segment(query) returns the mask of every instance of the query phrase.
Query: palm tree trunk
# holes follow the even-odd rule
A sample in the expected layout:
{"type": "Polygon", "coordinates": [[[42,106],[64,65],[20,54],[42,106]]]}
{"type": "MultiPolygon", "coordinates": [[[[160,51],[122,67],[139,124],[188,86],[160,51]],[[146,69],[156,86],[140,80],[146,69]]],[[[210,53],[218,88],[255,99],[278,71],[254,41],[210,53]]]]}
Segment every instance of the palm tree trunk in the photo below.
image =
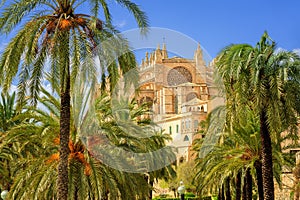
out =
{"type": "Polygon", "coordinates": [[[260,114],[260,129],[261,147],[262,167],[263,188],[264,196],[264,200],[274,200],[274,188],[273,173],[272,152],[271,139],[269,131],[267,124],[267,115],[265,110],[262,110],[260,114]]]}
{"type": "Polygon", "coordinates": [[[227,178],[226,181],[225,185],[226,183],[226,200],[231,200],[230,185],[230,178],[227,178]]]}
{"type": "Polygon", "coordinates": [[[241,173],[240,171],[237,175],[236,180],[236,198],[235,199],[237,200],[241,200],[241,173]]]}
{"type": "Polygon", "coordinates": [[[224,184],[222,184],[222,188],[221,192],[222,200],[225,200],[225,195],[224,184]]]}
{"type": "Polygon", "coordinates": [[[246,192],[247,200],[252,200],[252,177],[249,167],[246,172],[246,192]]]}
{"type": "Polygon", "coordinates": [[[219,190],[218,195],[218,200],[225,200],[224,189],[223,183],[222,186],[219,190]]]}
{"type": "Polygon", "coordinates": [[[249,167],[246,171],[246,173],[244,179],[243,191],[242,196],[242,200],[252,200],[252,178],[251,173],[249,167]]]}
{"type": "Polygon", "coordinates": [[[256,171],[257,186],[258,188],[259,200],[263,200],[264,198],[263,186],[262,171],[262,166],[261,162],[257,160],[254,164],[256,171]]]}
{"type": "Polygon", "coordinates": [[[242,193],[242,200],[247,200],[246,186],[246,177],[244,177],[244,181],[242,193]]]}
{"type": "Polygon", "coordinates": [[[68,143],[69,145],[70,127],[70,74],[68,71],[68,74],[66,78],[66,89],[62,88],[61,91],[61,98],[60,119],[60,156],[58,168],[58,181],[57,185],[58,193],[58,200],[67,200],[68,198],[68,166],[69,148],[68,143]]]}
{"type": "Polygon", "coordinates": [[[108,195],[109,197],[109,191],[107,189],[102,197],[103,200],[108,200],[109,199],[108,195]]]}
{"type": "Polygon", "coordinates": [[[154,183],[154,181],[152,177],[150,175],[150,179],[149,183],[151,188],[150,187],[149,194],[149,199],[152,200],[152,194],[154,183]]]}
{"type": "Polygon", "coordinates": [[[78,200],[79,198],[78,194],[79,196],[79,189],[77,185],[75,186],[74,195],[74,200],[78,200]]]}

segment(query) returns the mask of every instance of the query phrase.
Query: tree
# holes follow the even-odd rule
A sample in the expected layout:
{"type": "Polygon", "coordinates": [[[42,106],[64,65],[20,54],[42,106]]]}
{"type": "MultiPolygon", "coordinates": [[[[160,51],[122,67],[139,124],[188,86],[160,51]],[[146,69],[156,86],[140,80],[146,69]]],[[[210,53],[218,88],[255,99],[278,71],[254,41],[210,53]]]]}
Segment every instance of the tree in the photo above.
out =
{"type": "MultiPolygon", "coordinates": [[[[247,118],[246,116],[241,123],[234,124],[232,133],[226,132],[224,134],[223,140],[217,144],[214,149],[203,158],[198,157],[196,161],[197,165],[196,166],[197,172],[194,181],[197,185],[197,188],[203,193],[217,192],[222,196],[223,190],[226,195],[226,199],[227,199],[234,195],[230,192],[231,185],[235,187],[235,195],[236,199],[241,199],[241,189],[243,185],[243,193],[244,199],[252,199],[252,180],[257,174],[254,165],[259,159],[260,146],[258,133],[259,131],[258,120],[254,119],[250,112],[247,118]],[[245,178],[242,185],[241,176],[245,178]]],[[[198,143],[193,145],[197,147],[198,143]]]]}
{"type": "MultiPolygon", "coordinates": [[[[19,124],[11,129],[3,141],[3,147],[1,144],[1,149],[8,144],[12,144],[19,147],[16,151],[12,150],[9,155],[11,156],[16,154],[13,168],[15,171],[15,175],[12,187],[8,195],[9,199],[28,199],[34,197],[38,199],[55,199],[57,187],[55,183],[58,175],[56,170],[59,160],[59,107],[60,101],[46,91],[42,89],[43,97],[39,98],[39,104],[44,106],[42,110],[38,108],[31,107],[18,118],[31,120],[24,120],[19,124]]],[[[71,135],[69,143],[70,154],[69,157],[69,197],[72,199],[101,199],[106,199],[108,195],[112,198],[133,199],[137,197],[143,199],[147,198],[150,187],[143,173],[131,173],[120,171],[104,164],[98,159],[93,154],[83,143],[82,139],[78,134],[74,120],[72,116],[71,125],[71,135]],[[139,190],[134,189],[135,185],[139,185],[139,190]]],[[[108,120],[113,118],[107,118],[103,122],[102,127],[107,129],[107,134],[114,133],[121,133],[115,131],[118,127],[108,120]]],[[[156,141],[152,137],[146,141],[142,142],[139,148],[143,147],[148,147],[156,141]]],[[[103,110],[111,110],[110,104],[101,105],[102,110],[97,112],[100,117],[103,110]]],[[[116,136],[118,141],[125,139],[126,133],[122,133],[122,135],[112,135],[112,139],[116,136]]],[[[130,138],[126,136],[128,143],[136,143],[130,138]]],[[[140,111],[134,111],[135,107],[132,107],[132,113],[143,113],[140,111]]],[[[72,106],[72,110],[76,109],[72,106]]]]}
{"type": "MultiPolygon", "coordinates": [[[[219,189],[222,187],[228,196],[230,186],[235,187],[235,199],[240,200],[242,194],[244,199],[252,199],[252,191],[253,189],[257,190],[260,199],[263,199],[262,171],[261,156],[261,146],[259,133],[260,131],[260,126],[259,119],[250,108],[244,107],[244,114],[248,114],[242,118],[237,120],[239,122],[232,124],[232,132],[223,132],[224,136],[220,142],[214,147],[213,151],[209,152],[204,158],[199,157],[200,153],[200,148],[199,147],[203,142],[197,139],[193,145],[193,147],[198,151],[198,157],[196,160],[197,166],[196,164],[197,173],[195,177],[195,181],[199,189],[203,194],[207,191],[219,189]],[[241,177],[245,177],[242,183],[241,177]],[[241,188],[243,188],[243,192],[241,194],[241,188]],[[230,178],[231,185],[228,183],[230,178]]],[[[273,147],[272,152],[274,164],[274,176],[279,185],[281,185],[281,177],[283,165],[286,168],[292,168],[294,165],[289,156],[283,153],[282,154],[281,143],[289,137],[280,139],[275,140],[271,143],[273,147]]],[[[206,121],[204,126],[213,126],[210,121],[211,117],[215,111],[212,111],[206,121]]],[[[207,134],[207,127],[203,132],[207,134]]]]}
{"type": "Polygon", "coordinates": [[[231,117],[227,120],[229,127],[232,127],[232,121],[240,119],[243,115],[245,105],[247,105],[259,116],[260,124],[261,157],[263,181],[264,199],[269,200],[274,199],[273,165],[272,154],[271,137],[276,138],[281,132],[286,130],[295,133],[295,128],[299,111],[299,93],[300,89],[299,80],[300,60],[299,56],[292,52],[284,51],[276,53],[275,48],[275,42],[271,40],[267,33],[264,33],[260,40],[255,47],[247,44],[241,44],[226,46],[217,57],[216,62],[216,68],[225,86],[226,104],[228,111],[227,115],[231,117]]]}
{"type": "MultiPolygon", "coordinates": [[[[105,152],[109,158],[109,160],[103,158],[104,162],[115,166],[113,168],[136,173],[139,172],[145,175],[145,179],[149,185],[149,198],[152,199],[153,182],[158,179],[163,179],[167,180],[176,175],[170,161],[174,161],[176,158],[174,153],[171,147],[166,146],[166,141],[171,139],[169,135],[156,130],[157,126],[147,119],[143,117],[149,114],[150,110],[149,106],[146,102],[142,104],[138,104],[136,100],[134,99],[120,97],[120,99],[113,98],[113,100],[106,94],[102,94],[96,104],[96,114],[101,131],[107,139],[103,144],[102,139],[97,143],[95,145],[100,152],[99,156],[103,157],[103,152],[105,152]],[[169,163],[170,165],[164,166],[169,163]]],[[[87,134],[88,137],[92,138],[91,141],[95,141],[99,135],[91,135],[87,134]]],[[[89,125],[91,120],[87,119],[89,125]]],[[[95,152],[93,153],[97,154],[97,150],[92,152],[95,152]]]]}
{"type": "MultiPolygon", "coordinates": [[[[57,0],[53,1],[35,0],[29,1],[22,0],[8,4],[2,13],[0,20],[0,33],[10,33],[19,27],[20,22],[26,22],[19,30],[5,49],[0,60],[1,85],[4,91],[7,91],[13,79],[19,72],[18,95],[19,104],[23,102],[27,93],[27,88],[29,88],[29,96],[32,100],[32,104],[36,104],[45,70],[47,60],[50,60],[50,65],[51,85],[60,85],[60,95],[61,99],[60,112],[60,163],[58,167],[58,199],[66,200],[68,196],[68,168],[70,124],[70,95],[72,83],[80,70],[80,61],[85,60],[84,68],[92,67],[94,50],[102,41],[113,34],[114,30],[111,25],[111,15],[107,1],[93,0],[86,1],[92,6],[91,15],[77,13],[78,8],[82,3],[82,1],[76,0],[57,0]],[[102,9],[105,17],[102,21],[98,19],[100,7],[102,9]]],[[[126,0],[117,0],[117,3],[126,8],[133,14],[139,26],[144,30],[147,26],[147,19],[145,15],[136,4],[126,0]]],[[[127,53],[118,58],[122,72],[126,72],[131,68],[135,68],[136,64],[131,53],[127,53]]],[[[108,66],[109,77],[116,77],[117,66],[114,62],[108,66]]],[[[114,46],[114,50],[121,46],[114,46]]],[[[105,71],[103,71],[103,77],[105,77],[105,71]]]]}

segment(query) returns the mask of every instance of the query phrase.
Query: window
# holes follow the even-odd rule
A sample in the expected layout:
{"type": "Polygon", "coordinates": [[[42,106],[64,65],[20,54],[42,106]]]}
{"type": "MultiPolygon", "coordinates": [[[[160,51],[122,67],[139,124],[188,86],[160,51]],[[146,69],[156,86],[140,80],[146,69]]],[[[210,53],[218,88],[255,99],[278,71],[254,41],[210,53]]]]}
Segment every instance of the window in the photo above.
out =
{"type": "Polygon", "coordinates": [[[198,128],[198,124],[199,124],[198,120],[194,120],[194,127],[195,129],[198,128]]]}
{"type": "Polygon", "coordinates": [[[188,94],[187,93],[186,100],[187,102],[193,99],[198,97],[197,93],[193,92],[192,92],[188,94]]]}
{"type": "Polygon", "coordinates": [[[176,94],[174,100],[175,110],[175,114],[178,114],[178,97],[176,94]]]}
{"type": "Polygon", "coordinates": [[[189,137],[186,135],[185,134],[184,141],[189,141],[189,137]]]}
{"type": "Polygon", "coordinates": [[[167,81],[169,86],[173,86],[188,82],[192,82],[192,75],[190,71],[184,67],[180,66],[174,68],[169,71],[167,77],[167,81]]]}
{"type": "Polygon", "coordinates": [[[169,134],[172,134],[172,126],[169,126],[169,134]]]}
{"type": "Polygon", "coordinates": [[[186,123],[186,127],[187,129],[191,128],[192,124],[191,125],[191,120],[187,120],[186,123]]]}
{"type": "Polygon", "coordinates": [[[179,133],[179,125],[177,123],[176,128],[176,133],[179,133]]]}
{"type": "Polygon", "coordinates": [[[201,111],[204,112],[204,106],[201,106],[201,111]]]}

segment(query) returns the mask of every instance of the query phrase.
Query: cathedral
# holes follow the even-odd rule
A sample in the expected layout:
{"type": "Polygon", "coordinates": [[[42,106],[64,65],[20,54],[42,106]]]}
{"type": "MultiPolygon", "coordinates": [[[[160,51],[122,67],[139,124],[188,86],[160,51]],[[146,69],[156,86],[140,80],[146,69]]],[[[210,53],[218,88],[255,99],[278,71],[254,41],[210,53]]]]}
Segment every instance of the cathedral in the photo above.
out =
{"type": "Polygon", "coordinates": [[[179,57],[169,57],[167,49],[164,43],[161,49],[159,45],[152,53],[146,52],[145,58],[143,59],[139,68],[139,75],[140,85],[138,98],[140,102],[146,102],[151,105],[152,113],[152,120],[161,127],[164,133],[170,134],[173,140],[169,145],[174,146],[177,150],[177,160],[182,161],[191,159],[192,155],[191,150],[191,146],[194,139],[199,136],[194,135],[199,131],[199,123],[206,118],[208,113],[212,110],[215,105],[211,103],[212,98],[216,93],[216,89],[212,83],[212,75],[213,71],[212,64],[207,64],[203,58],[203,53],[200,45],[195,49],[194,58],[190,59],[179,57]]]}
{"type": "MultiPolygon", "coordinates": [[[[200,134],[196,134],[200,128],[200,122],[206,119],[209,112],[219,105],[224,104],[224,99],[219,97],[217,88],[213,85],[213,72],[214,60],[210,63],[206,63],[203,58],[203,54],[200,44],[195,51],[193,59],[189,59],[180,57],[169,57],[167,49],[164,43],[161,49],[159,45],[151,54],[147,52],[139,67],[139,77],[140,83],[138,100],[141,102],[146,102],[151,105],[152,113],[152,119],[166,134],[170,134],[173,140],[168,145],[173,146],[177,149],[176,154],[177,158],[177,162],[184,162],[193,159],[193,153],[191,148],[193,140],[202,137],[200,134]]],[[[276,199],[289,199],[294,184],[294,180],[292,172],[285,169],[281,177],[283,185],[281,189],[276,182],[275,185],[276,199]]],[[[297,162],[300,162],[300,152],[297,155],[297,162]]]]}

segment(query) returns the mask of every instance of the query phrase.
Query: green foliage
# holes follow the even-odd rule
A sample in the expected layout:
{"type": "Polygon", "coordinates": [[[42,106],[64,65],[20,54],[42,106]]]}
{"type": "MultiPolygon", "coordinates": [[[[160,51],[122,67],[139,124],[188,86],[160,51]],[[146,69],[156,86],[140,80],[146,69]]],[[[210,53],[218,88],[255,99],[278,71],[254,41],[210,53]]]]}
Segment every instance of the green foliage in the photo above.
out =
{"type": "MultiPolygon", "coordinates": [[[[197,167],[197,174],[194,180],[198,183],[198,190],[203,194],[216,193],[222,186],[228,178],[235,178],[238,173],[245,173],[245,169],[251,169],[252,177],[256,177],[258,173],[255,168],[260,161],[269,159],[268,162],[262,163],[264,180],[269,181],[264,187],[271,186],[275,177],[280,184],[280,176],[283,166],[292,166],[289,157],[282,153],[282,142],[289,138],[291,142],[297,142],[297,122],[299,114],[299,96],[300,88],[299,84],[300,78],[300,57],[292,52],[284,51],[275,53],[275,42],[271,40],[267,33],[264,33],[257,45],[253,47],[247,44],[235,44],[225,47],[216,58],[217,80],[226,100],[225,111],[223,108],[223,118],[226,123],[217,123],[221,120],[214,120],[211,116],[221,116],[217,110],[208,116],[208,120],[203,129],[206,136],[211,136],[211,133],[218,134],[220,139],[212,143],[215,147],[201,156],[204,150],[203,146],[211,147],[211,143],[205,144],[211,140],[198,140],[194,145],[194,149],[198,151],[197,167]],[[285,136],[281,137],[284,130],[285,136]],[[272,140],[272,147],[265,144],[271,144],[272,140]],[[289,89],[293,88],[293,92],[289,89]]],[[[267,190],[272,192],[271,187],[267,190]]]]}
{"type": "Polygon", "coordinates": [[[5,94],[1,93],[0,106],[0,189],[4,190],[9,190],[13,183],[13,179],[16,169],[14,165],[14,160],[18,158],[18,153],[19,145],[15,145],[11,142],[6,146],[4,141],[8,135],[8,132],[16,126],[20,124],[23,120],[20,116],[20,112],[18,112],[16,108],[15,95],[14,91],[12,95],[7,93],[5,94]]]}
{"type": "Polygon", "coordinates": [[[193,182],[194,177],[196,172],[194,168],[195,167],[195,163],[193,161],[189,161],[187,162],[181,163],[175,168],[176,170],[176,176],[175,176],[164,182],[161,183],[165,186],[166,186],[171,190],[176,190],[177,192],[177,189],[179,186],[180,181],[183,181],[183,183],[187,191],[196,192],[196,187],[194,183],[193,182]]]}
{"type": "MultiPolygon", "coordinates": [[[[9,198],[17,199],[22,198],[30,198],[34,196],[38,199],[50,199],[56,197],[56,188],[58,157],[58,147],[57,138],[59,134],[59,100],[43,89],[44,95],[38,100],[44,108],[43,110],[32,107],[24,109],[24,113],[18,116],[20,124],[14,125],[3,139],[0,148],[1,155],[5,154],[11,163],[10,167],[13,177],[8,199],[9,198]],[[14,145],[6,152],[5,150],[8,144],[14,145]]],[[[142,199],[147,197],[151,188],[146,179],[144,173],[130,173],[119,171],[103,164],[92,155],[94,154],[84,147],[82,141],[77,132],[75,121],[76,117],[72,117],[71,140],[69,144],[70,149],[69,168],[69,197],[82,199],[91,198],[100,198],[99,195],[105,196],[109,193],[112,197],[125,199],[129,197],[134,200],[137,195],[142,199]],[[136,191],[136,185],[140,187],[136,191]]],[[[124,141],[129,144],[126,148],[132,151],[150,151],[161,148],[165,145],[165,141],[169,139],[166,135],[159,133],[149,138],[138,140],[122,130],[113,118],[111,109],[110,98],[106,95],[99,97],[96,109],[98,119],[108,138],[117,145],[126,145],[119,142],[124,141]]],[[[143,126],[143,123],[138,123],[138,118],[146,112],[148,107],[138,106],[135,101],[127,102],[131,115],[132,122],[137,126],[143,126]]],[[[154,178],[164,178],[167,180],[174,172],[167,167],[151,173],[154,178]]],[[[73,109],[75,113],[75,109],[76,105],[73,109]]],[[[171,156],[175,155],[171,152],[171,156]]]]}
{"type": "Polygon", "coordinates": [[[190,192],[186,192],[185,195],[185,197],[195,197],[196,195],[195,194],[190,192]]]}
{"type": "MultiPolygon", "coordinates": [[[[22,108],[28,98],[33,106],[37,105],[43,82],[46,76],[50,77],[49,81],[53,89],[59,87],[62,102],[61,117],[59,118],[61,126],[60,133],[60,164],[58,168],[59,174],[58,186],[59,199],[66,199],[68,190],[67,186],[68,180],[68,151],[70,119],[70,88],[72,94],[75,89],[74,86],[75,81],[79,74],[83,74],[89,78],[91,85],[94,89],[98,78],[95,68],[95,58],[99,58],[102,68],[100,76],[103,83],[109,80],[112,88],[119,77],[116,72],[126,73],[131,69],[137,68],[134,56],[129,47],[127,41],[120,36],[112,37],[117,31],[112,27],[111,22],[112,19],[109,7],[105,0],[90,0],[86,2],[91,5],[91,9],[90,13],[77,13],[78,9],[84,2],[80,0],[58,0],[54,1],[34,0],[28,1],[24,0],[8,2],[4,4],[0,18],[0,33],[5,34],[9,34],[16,33],[5,48],[0,58],[0,85],[4,93],[8,91],[14,78],[18,77],[18,108],[22,108]],[[98,19],[103,13],[106,21],[98,19]]],[[[132,13],[142,31],[145,31],[148,25],[147,18],[144,12],[134,3],[128,0],[117,0],[117,3],[125,7],[128,11],[132,13]]],[[[38,197],[44,199],[54,198],[54,196],[47,196],[53,194],[52,188],[44,194],[44,187],[40,187],[43,188],[37,192],[33,190],[27,192],[23,192],[15,195],[25,195],[27,199],[31,194],[38,195],[47,195],[38,197]]],[[[40,127],[30,131],[31,136],[39,135],[43,141],[43,134],[38,132],[40,127]]],[[[95,194],[98,200],[101,192],[96,190],[95,194]]],[[[75,145],[78,144],[78,140],[72,138],[75,145]]],[[[40,180],[47,181],[45,177],[41,175],[40,180]]],[[[40,183],[33,181],[34,187],[40,183]]],[[[97,185],[88,181],[89,184],[97,187],[97,185]]],[[[23,147],[23,142],[17,144],[23,147]]],[[[18,189],[22,190],[20,182],[18,189]]],[[[29,124],[30,127],[37,124],[29,124]]],[[[34,170],[30,172],[38,172],[34,170]]]]}
{"type": "MultiPolygon", "coordinates": [[[[201,197],[203,198],[197,197],[189,197],[185,196],[185,200],[208,200],[212,198],[210,197],[201,197]]],[[[153,198],[153,200],[180,200],[180,198],[165,198],[155,197],[157,198],[153,198]]]]}

